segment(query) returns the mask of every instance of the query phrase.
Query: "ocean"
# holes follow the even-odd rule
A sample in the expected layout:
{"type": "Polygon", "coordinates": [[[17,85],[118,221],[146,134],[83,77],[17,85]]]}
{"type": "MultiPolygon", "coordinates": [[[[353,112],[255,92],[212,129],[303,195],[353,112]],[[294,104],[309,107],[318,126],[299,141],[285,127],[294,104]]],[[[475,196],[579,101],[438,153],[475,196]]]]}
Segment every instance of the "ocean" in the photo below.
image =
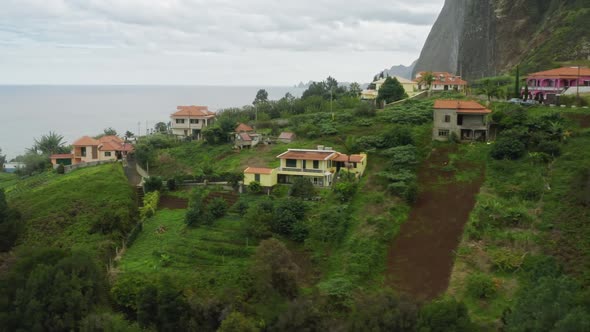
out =
{"type": "Polygon", "coordinates": [[[271,100],[279,99],[289,92],[295,96],[301,96],[303,89],[294,87],[186,86],[0,86],[0,148],[9,160],[22,153],[34,144],[34,139],[53,131],[63,136],[68,145],[83,135],[94,136],[100,134],[105,128],[112,127],[121,135],[128,130],[134,133],[144,134],[146,128],[153,128],[156,122],[168,122],[170,114],[174,112],[177,105],[207,105],[211,111],[215,111],[225,108],[251,105],[259,88],[267,89],[271,100]]]}

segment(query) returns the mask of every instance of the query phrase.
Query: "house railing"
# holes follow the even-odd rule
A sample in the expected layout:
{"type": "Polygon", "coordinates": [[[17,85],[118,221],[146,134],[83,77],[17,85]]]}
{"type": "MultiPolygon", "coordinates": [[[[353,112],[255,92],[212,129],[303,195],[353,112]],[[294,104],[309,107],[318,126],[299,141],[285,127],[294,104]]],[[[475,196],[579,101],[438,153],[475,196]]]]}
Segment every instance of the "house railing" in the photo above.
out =
{"type": "MultiPolygon", "coordinates": [[[[561,92],[565,91],[568,87],[558,87],[552,86],[554,87],[550,87],[544,86],[546,87],[534,86],[528,86],[529,90],[538,91],[550,91],[561,92]]],[[[520,90],[524,91],[524,88],[520,90]]]]}
{"type": "Polygon", "coordinates": [[[312,169],[294,168],[285,167],[281,167],[280,166],[279,171],[291,172],[295,172],[312,173],[320,174],[324,173],[324,170],[318,169],[312,169]]]}

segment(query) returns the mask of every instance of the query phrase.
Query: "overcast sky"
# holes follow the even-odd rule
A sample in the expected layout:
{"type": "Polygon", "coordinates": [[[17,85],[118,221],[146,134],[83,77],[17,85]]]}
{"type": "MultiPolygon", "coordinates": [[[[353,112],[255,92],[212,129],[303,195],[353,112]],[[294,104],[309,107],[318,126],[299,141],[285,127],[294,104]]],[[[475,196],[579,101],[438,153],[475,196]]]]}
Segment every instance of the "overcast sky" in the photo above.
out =
{"type": "Polygon", "coordinates": [[[347,0],[50,0],[0,0],[0,84],[194,84],[217,85],[291,85],[300,81],[319,80],[331,75],[342,81],[368,82],[373,74],[392,65],[403,64],[408,65],[417,58],[430,29],[442,7],[444,0],[391,0],[377,1],[347,0]]]}

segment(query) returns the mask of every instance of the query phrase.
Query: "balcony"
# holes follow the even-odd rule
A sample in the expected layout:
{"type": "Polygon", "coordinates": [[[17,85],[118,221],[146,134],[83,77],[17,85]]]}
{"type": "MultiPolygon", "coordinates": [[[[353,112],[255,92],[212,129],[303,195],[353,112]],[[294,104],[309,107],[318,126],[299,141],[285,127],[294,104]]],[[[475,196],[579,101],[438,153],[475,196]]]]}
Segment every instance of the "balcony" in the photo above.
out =
{"type": "Polygon", "coordinates": [[[278,170],[280,172],[294,172],[309,173],[318,174],[322,174],[326,171],[319,169],[309,169],[284,167],[279,167],[278,170]]]}
{"type": "MultiPolygon", "coordinates": [[[[568,87],[540,87],[530,86],[528,87],[529,91],[542,91],[559,92],[563,92],[568,87]]],[[[524,91],[524,88],[521,90],[524,91]]]]}

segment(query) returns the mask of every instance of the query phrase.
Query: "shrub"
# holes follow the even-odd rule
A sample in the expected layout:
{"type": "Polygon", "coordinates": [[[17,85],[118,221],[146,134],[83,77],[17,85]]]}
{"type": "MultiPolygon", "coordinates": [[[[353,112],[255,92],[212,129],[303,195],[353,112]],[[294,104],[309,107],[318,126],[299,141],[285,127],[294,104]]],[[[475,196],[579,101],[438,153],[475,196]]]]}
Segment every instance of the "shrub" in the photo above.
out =
{"type": "Polygon", "coordinates": [[[143,206],[139,208],[140,218],[143,221],[153,216],[158,208],[160,197],[159,191],[155,191],[149,192],[144,196],[143,202],[143,206]]]}
{"type": "Polygon", "coordinates": [[[262,188],[259,182],[255,181],[253,181],[249,183],[248,188],[249,192],[253,194],[257,194],[261,192],[262,188]]]}
{"type": "Polygon", "coordinates": [[[214,198],[209,204],[208,209],[214,219],[218,219],[222,217],[226,214],[228,208],[227,204],[225,200],[221,198],[214,198]]]}
{"type": "Polygon", "coordinates": [[[440,299],[425,305],[420,311],[416,330],[423,332],[444,332],[448,331],[463,332],[463,331],[468,332],[477,330],[471,320],[467,308],[464,303],[456,301],[455,299],[440,299]]]}
{"type": "Polygon", "coordinates": [[[309,199],[315,196],[315,189],[311,181],[302,176],[303,177],[297,177],[294,181],[290,189],[289,194],[291,196],[305,199],[309,199]]]}
{"type": "Polygon", "coordinates": [[[59,174],[63,174],[65,173],[65,169],[64,165],[60,164],[59,164],[56,169],[56,173],[59,174]]]}
{"type": "Polygon", "coordinates": [[[356,302],[353,311],[349,317],[349,331],[414,331],[418,314],[417,305],[405,299],[400,298],[391,292],[387,291],[376,294],[363,294],[356,302]]]}
{"type": "Polygon", "coordinates": [[[257,332],[261,330],[258,328],[254,320],[248,318],[239,312],[234,311],[225,318],[217,331],[220,332],[257,332]]]}
{"type": "Polygon", "coordinates": [[[260,294],[268,294],[269,291],[273,290],[286,297],[293,298],[297,295],[298,291],[297,281],[299,268],[293,260],[292,255],[288,248],[281,242],[275,239],[262,240],[255,252],[251,273],[260,294]]]}
{"type": "Polygon", "coordinates": [[[467,280],[467,284],[466,289],[469,295],[475,298],[485,299],[489,299],[496,294],[496,287],[492,278],[488,275],[481,273],[476,273],[469,276],[467,280]]]}
{"type": "Polygon", "coordinates": [[[337,183],[334,187],[334,192],[339,201],[343,202],[347,202],[351,200],[356,192],[358,188],[358,184],[355,179],[350,180],[342,180],[337,183]]]}
{"type": "Polygon", "coordinates": [[[357,117],[374,117],[376,114],[376,110],[375,105],[371,102],[362,102],[355,108],[354,115],[357,117]]]}
{"type": "Polygon", "coordinates": [[[151,176],[147,178],[146,178],[144,182],[144,190],[146,193],[156,191],[161,191],[163,186],[163,182],[161,178],[156,176],[151,176]]]}
{"type": "Polygon", "coordinates": [[[561,148],[558,142],[554,141],[547,140],[543,140],[536,146],[535,151],[542,153],[544,153],[554,158],[560,156],[561,154],[561,148]]]}
{"type": "Polygon", "coordinates": [[[268,212],[260,203],[258,205],[251,207],[247,212],[244,217],[243,229],[245,236],[261,239],[270,237],[272,234],[270,230],[273,219],[272,209],[268,212]]]}
{"type": "Polygon", "coordinates": [[[249,207],[247,201],[243,200],[239,200],[234,207],[236,211],[239,215],[243,217],[247,212],[249,207]]]}
{"type": "Polygon", "coordinates": [[[276,206],[274,213],[274,217],[272,225],[272,230],[276,233],[287,236],[297,241],[302,241],[301,237],[302,225],[296,226],[297,223],[302,223],[305,215],[305,204],[300,200],[291,198],[283,200],[276,206]],[[293,232],[297,229],[297,233],[293,232]]]}
{"type": "Polygon", "coordinates": [[[526,151],[525,144],[519,139],[515,137],[502,137],[496,141],[492,148],[490,152],[492,158],[499,160],[504,159],[510,159],[515,160],[520,158],[524,155],[526,151]]]}

